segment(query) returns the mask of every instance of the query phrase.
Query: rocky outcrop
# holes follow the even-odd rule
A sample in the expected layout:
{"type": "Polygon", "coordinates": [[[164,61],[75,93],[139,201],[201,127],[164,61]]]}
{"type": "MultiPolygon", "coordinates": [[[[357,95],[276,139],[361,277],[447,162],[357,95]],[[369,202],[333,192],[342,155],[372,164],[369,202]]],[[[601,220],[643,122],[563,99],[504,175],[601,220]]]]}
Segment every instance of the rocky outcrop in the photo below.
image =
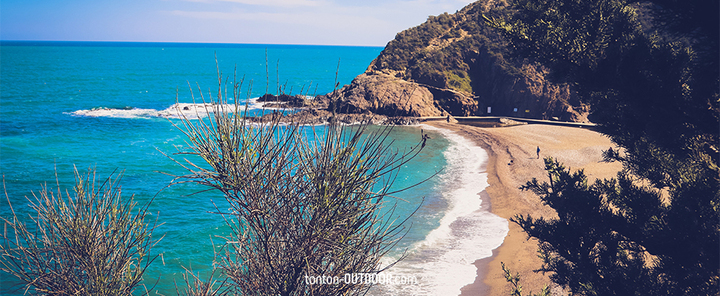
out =
{"type": "Polygon", "coordinates": [[[393,117],[375,114],[334,114],[327,110],[315,108],[306,108],[296,112],[289,113],[278,111],[271,112],[258,117],[248,117],[248,120],[253,123],[268,123],[272,122],[289,123],[296,123],[306,125],[317,125],[326,124],[332,122],[349,125],[366,123],[378,125],[410,125],[419,124],[418,117],[409,117],[397,116],[393,117]]]}
{"type": "Polygon", "coordinates": [[[485,63],[482,71],[478,73],[479,95],[477,99],[478,107],[478,114],[487,114],[488,108],[492,109],[491,114],[517,117],[578,122],[589,122],[587,118],[590,109],[585,105],[580,103],[577,96],[569,86],[555,84],[547,80],[547,72],[539,66],[522,64],[519,75],[509,75],[502,72],[492,61],[483,61],[482,55],[479,61],[485,63]]]}
{"type": "Polygon", "coordinates": [[[302,95],[290,95],[284,94],[276,95],[270,94],[266,94],[258,98],[257,102],[265,102],[264,107],[273,108],[297,108],[308,107],[309,103],[306,97],[302,95]]]}
{"type": "Polygon", "coordinates": [[[361,74],[354,79],[351,84],[337,91],[327,95],[317,97],[315,101],[326,101],[329,110],[335,109],[336,112],[353,114],[372,113],[390,116],[407,116],[416,117],[439,116],[444,114],[435,105],[433,100],[434,96],[426,87],[385,74],[361,74]]]}
{"type": "Polygon", "coordinates": [[[503,9],[504,0],[482,0],[471,4],[454,14],[443,14],[436,17],[431,16],[428,21],[418,26],[399,33],[370,65],[365,73],[360,75],[350,84],[335,92],[318,98],[339,112],[358,113],[370,112],[394,116],[443,116],[448,113],[457,116],[484,115],[497,115],[582,122],[587,122],[588,108],[579,102],[572,89],[567,85],[557,85],[546,80],[547,72],[538,65],[509,61],[506,57],[508,52],[505,41],[492,29],[484,25],[483,15],[500,16],[505,13],[503,9]]]}

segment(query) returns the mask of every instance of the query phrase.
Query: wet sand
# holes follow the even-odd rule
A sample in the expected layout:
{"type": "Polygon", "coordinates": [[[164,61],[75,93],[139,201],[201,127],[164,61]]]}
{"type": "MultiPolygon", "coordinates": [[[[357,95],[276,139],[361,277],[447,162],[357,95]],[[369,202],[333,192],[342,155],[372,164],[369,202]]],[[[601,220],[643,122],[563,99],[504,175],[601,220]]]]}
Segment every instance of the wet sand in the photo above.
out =
{"type": "MultiPolygon", "coordinates": [[[[556,217],[553,209],[542,204],[541,200],[531,192],[521,191],[519,187],[534,178],[544,182],[548,179],[544,169],[543,158],[549,156],[557,159],[571,170],[584,169],[591,182],[598,178],[613,178],[622,167],[617,163],[603,163],[601,153],[614,145],[607,137],[588,129],[545,125],[526,125],[497,128],[482,128],[465,125],[440,122],[425,122],[439,128],[451,130],[483,147],[489,154],[487,169],[489,187],[480,194],[483,199],[489,199],[490,211],[503,218],[509,219],[518,214],[536,217],[556,217]],[[537,158],[536,147],[540,147],[540,159],[537,158]]],[[[510,285],[506,282],[501,266],[501,261],[514,273],[520,272],[523,294],[538,292],[545,284],[553,288],[553,296],[562,292],[558,287],[552,287],[548,275],[532,272],[541,267],[542,262],[537,253],[537,241],[529,239],[519,226],[509,221],[509,231],[502,245],[493,252],[493,257],[476,260],[477,276],[475,282],[462,288],[461,296],[480,295],[509,295],[510,285]]]]}

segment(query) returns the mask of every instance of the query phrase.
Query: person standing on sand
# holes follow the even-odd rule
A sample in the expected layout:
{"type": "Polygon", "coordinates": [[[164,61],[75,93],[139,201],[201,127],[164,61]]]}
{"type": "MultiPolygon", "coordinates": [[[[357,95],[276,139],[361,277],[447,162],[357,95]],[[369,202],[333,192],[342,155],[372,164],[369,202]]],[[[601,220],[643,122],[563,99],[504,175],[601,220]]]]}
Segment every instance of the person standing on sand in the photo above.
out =
{"type": "Polygon", "coordinates": [[[540,149],[538,145],[536,151],[537,155],[537,159],[539,159],[539,157],[540,149]]]}

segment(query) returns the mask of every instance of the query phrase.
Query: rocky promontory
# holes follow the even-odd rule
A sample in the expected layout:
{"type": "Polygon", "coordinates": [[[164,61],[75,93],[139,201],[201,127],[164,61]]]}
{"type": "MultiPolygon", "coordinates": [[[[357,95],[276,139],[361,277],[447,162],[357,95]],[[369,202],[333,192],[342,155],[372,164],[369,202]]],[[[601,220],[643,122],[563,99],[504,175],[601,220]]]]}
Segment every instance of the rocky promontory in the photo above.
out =
{"type": "Polygon", "coordinates": [[[411,82],[380,73],[381,74],[362,74],[356,77],[350,85],[325,96],[317,96],[316,101],[325,102],[330,110],[334,109],[339,113],[371,113],[392,116],[407,116],[414,117],[441,116],[442,114],[434,104],[434,96],[428,89],[411,82]]]}
{"type": "Polygon", "coordinates": [[[503,15],[503,0],[482,0],[471,4],[454,14],[444,14],[429,17],[425,23],[397,34],[395,39],[389,42],[383,51],[369,66],[366,72],[356,77],[351,83],[332,93],[315,98],[315,103],[340,113],[371,113],[392,116],[454,116],[495,115],[582,122],[587,122],[588,107],[580,103],[570,86],[551,83],[546,79],[547,71],[535,64],[511,61],[503,38],[484,23],[483,15],[498,16],[503,15]]]}

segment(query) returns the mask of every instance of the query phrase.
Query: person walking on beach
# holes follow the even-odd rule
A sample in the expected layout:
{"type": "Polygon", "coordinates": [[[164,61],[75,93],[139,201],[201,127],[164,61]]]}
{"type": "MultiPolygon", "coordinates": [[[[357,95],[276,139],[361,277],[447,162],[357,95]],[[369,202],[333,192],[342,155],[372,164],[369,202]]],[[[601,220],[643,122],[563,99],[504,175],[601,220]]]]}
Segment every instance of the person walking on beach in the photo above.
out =
{"type": "Polygon", "coordinates": [[[537,155],[537,159],[539,159],[539,157],[540,149],[538,145],[536,151],[537,155]]]}

